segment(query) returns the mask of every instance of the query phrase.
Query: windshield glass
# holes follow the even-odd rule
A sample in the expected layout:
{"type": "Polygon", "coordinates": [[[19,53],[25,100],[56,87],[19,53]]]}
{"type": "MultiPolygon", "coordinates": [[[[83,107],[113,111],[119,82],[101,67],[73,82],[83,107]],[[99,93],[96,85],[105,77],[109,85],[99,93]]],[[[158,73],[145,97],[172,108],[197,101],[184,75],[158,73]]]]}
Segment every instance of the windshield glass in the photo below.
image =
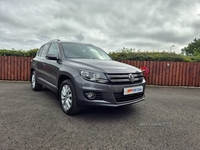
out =
{"type": "Polygon", "coordinates": [[[111,60],[111,59],[103,50],[99,48],[94,46],[81,44],[69,43],[62,43],[63,48],[64,52],[66,58],[70,58],[87,59],[94,59],[107,60],[111,60]]]}

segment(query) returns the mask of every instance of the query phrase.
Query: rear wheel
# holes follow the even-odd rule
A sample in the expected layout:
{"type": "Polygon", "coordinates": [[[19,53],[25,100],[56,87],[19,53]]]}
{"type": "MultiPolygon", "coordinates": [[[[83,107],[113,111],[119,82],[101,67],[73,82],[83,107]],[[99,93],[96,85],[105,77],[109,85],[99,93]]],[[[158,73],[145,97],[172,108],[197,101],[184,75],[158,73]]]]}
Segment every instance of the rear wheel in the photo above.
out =
{"type": "Polygon", "coordinates": [[[64,80],[61,85],[60,88],[59,92],[59,96],[61,107],[64,113],[69,114],[67,115],[72,115],[77,113],[81,110],[77,103],[76,93],[73,83],[72,84],[71,80],[64,80]]]}
{"type": "Polygon", "coordinates": [[[42,89],[42,85],[38,84],[37,81],[36,75],[35,71],[33,71],[31,77],[31,87],[33,91],[38,91],[42,89]]]}

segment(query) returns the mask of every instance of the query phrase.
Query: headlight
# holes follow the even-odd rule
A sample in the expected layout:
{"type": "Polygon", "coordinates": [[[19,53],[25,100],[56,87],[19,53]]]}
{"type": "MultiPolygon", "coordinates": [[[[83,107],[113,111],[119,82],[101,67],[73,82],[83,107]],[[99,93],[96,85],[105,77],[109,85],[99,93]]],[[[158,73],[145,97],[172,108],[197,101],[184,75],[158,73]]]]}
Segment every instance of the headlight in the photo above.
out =
{"type": "Polygon", "coordinates": [[[103,83],[107,83],[108,81],[107,77],[102,73],[95,72],[84,70],[80,70],[80,74],[82,78],[89,81],[103,83]]]}

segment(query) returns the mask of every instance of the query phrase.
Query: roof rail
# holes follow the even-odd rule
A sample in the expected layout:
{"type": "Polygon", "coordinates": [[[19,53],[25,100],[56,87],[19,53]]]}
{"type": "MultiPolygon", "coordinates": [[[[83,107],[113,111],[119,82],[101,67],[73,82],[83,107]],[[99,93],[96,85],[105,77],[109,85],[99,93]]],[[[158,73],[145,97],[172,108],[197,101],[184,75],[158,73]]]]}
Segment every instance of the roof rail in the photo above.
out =
{"type": "Polygon", "coordinates": [[[94,46],[94,45],[90,43],[86,43],[87,45],[94,46]]]}
{"type": "Polygon", "coordinates": [[[61,41],[58,39],[54,39],[52,40],[48,41],[50,42],[57,41],[61,41]]]}

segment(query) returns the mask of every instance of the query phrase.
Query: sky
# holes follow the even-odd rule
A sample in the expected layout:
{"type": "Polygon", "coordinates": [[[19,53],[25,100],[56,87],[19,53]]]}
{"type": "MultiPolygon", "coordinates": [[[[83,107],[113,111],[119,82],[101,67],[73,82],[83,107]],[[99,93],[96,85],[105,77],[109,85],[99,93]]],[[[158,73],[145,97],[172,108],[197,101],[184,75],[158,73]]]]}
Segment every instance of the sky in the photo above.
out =
{"type": "Polygon", "coordinates": [[[123,48],[131,48],[137,51],[152,51],[157,52],[170,51],[180,53],[182,48],[186,47],[195,38],[200,38],[200,0],[140,0],[0,0],[0,49],[16,49],[29,50],[34,48],[38,48],[43,44],[53,39],[59,39],[65,41],[69,41],[86,43],[90,43],[102,48],[107,52],[117,51],[123,48]]]}

